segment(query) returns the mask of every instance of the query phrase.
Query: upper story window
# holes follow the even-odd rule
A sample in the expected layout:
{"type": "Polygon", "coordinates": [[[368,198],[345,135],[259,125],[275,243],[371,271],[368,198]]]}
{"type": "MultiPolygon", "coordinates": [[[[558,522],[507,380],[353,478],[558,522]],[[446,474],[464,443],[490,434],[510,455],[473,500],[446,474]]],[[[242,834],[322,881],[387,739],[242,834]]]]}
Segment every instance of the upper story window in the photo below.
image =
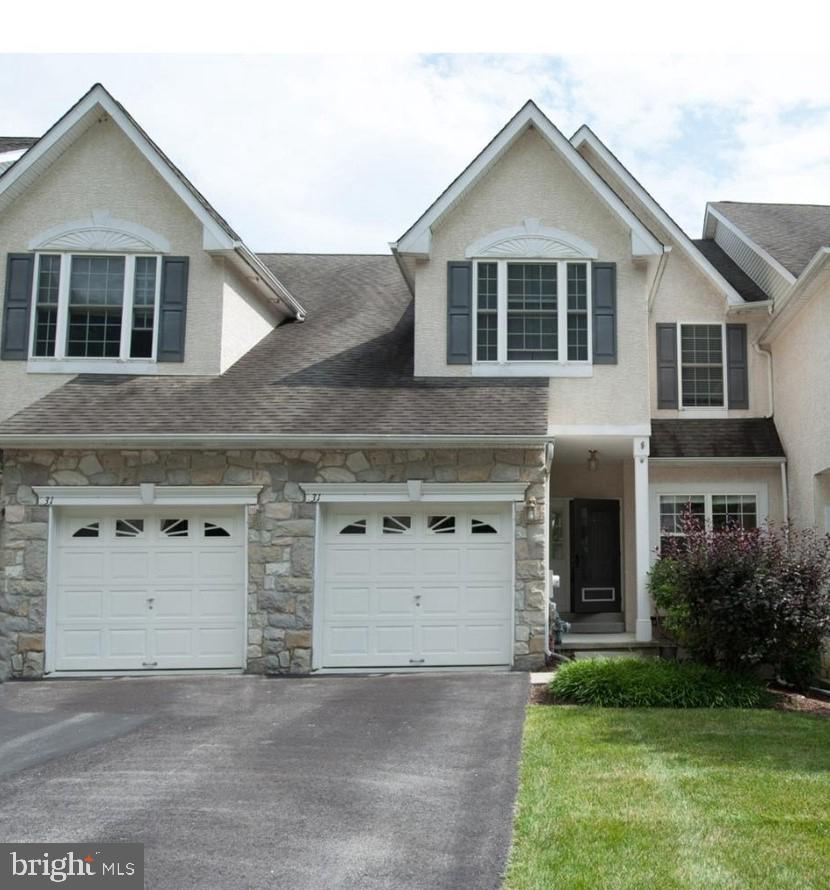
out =
{"type": "Polygon", "coordinates": [[[59,358],[155,359],[155,328],[158,311],[160,276],[160,256],[41,253],[37,257],[33,311],[31,353],[32,357],[59,358]]]}
{"type": "Polygon", "coordinates": [[[683,407],[724,407],[724,329],[722,324],[680,324],[681,399],[683,407]]]}
{"type": "Polygon", "coordinates": [[[591,358],[591,335],[589,321],[591,302],[589,266],[587,262],[547,260],[535,262],[516,262],[505,260],[480,260],[475,262],[475,361],[480,362],[526,362],[589,363],[591,358]]]}

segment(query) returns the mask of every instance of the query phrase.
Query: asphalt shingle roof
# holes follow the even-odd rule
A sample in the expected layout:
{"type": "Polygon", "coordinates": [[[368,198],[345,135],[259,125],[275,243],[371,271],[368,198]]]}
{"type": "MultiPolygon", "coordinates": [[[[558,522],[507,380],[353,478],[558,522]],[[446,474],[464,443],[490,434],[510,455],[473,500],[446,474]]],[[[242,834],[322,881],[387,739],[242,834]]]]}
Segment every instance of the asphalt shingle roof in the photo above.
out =
{"type": "Polygon", "coordinates": [[[772,418],[731,418],[727,419],[653,419],[650,447],[651,458],[699,458],[703,457],[736,458],[783,457],[784,451],[772,418]]]}
{"type": "Polygon", "coordinates": [[[819,248],[830,245],[830,205],[785,204],[729,202],[713,202],[711,206],[733,223],[759,246],[765,250],[797,278],[819,248]]]}
{"type": "Polygon", "coordinates": [[[699,251],[710,263],[745,300],[752,302],[767,300],[768,296],[722,249],[713,239],[693,239],[692,242],[699,251]]]}
{"type": "Polygon", "coordinates": [[[393,256],[264,254],[259,256],[309,310],[308,321],[286,323],[274,330],[221,377],[82,375],[0,424],[0,435],[86,435],[244,433],[260,435],[323,434],[545,436],[547,427],[548,379],[413,378],[413,309],[411,296],[393,256]]]}
{"type": "Polygon", "coordinates": [[[38,137],[20,137],[0,136],[0,153],[15,151],[23,149],[27,149],[36,142],[38,137]]]}

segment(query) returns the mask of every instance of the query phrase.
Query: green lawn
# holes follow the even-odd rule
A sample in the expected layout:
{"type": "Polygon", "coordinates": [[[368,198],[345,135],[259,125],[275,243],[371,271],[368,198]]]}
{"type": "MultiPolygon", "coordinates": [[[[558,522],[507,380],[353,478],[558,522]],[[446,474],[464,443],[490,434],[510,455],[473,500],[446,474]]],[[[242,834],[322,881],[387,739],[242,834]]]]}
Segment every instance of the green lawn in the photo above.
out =
{"type": "Polygon", "coordinates": [[[684,888],[771,890],[830,887],[830,719],[768,710],[631,710],[530,706],[526,723],[514,838],[506,884],[507,890],[635,890],[684,888]]]}

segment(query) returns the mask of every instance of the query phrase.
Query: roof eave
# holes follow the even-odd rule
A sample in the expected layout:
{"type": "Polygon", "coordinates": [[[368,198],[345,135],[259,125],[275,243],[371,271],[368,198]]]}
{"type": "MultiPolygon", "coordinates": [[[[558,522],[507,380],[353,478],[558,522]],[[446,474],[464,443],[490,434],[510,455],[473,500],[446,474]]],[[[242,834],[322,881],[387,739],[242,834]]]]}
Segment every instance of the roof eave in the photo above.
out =
{"type": "Polygon", "coordinates": [[[782,331],[786,328],[802,307],[818,293],[824,293],[822,284],[830,285],[830,246],[825,246],[818,249],[801,274],[784,297],[778,301],[775,313],[759,338],[759,343],[763,346],[771,344],[782,331]]]}

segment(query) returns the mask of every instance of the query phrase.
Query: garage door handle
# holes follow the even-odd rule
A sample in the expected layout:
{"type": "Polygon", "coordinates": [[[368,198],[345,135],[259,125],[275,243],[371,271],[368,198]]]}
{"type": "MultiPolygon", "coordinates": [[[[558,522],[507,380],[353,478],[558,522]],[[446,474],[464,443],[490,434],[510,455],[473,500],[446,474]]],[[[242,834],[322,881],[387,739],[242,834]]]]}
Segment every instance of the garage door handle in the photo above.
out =
{"type": "Polygon", "coordinates": [[[158,664],[155,660],[154,662],[143,662],[142,665],[144,667],[154,667],[158,664]]]}
{"type": "Polygon", "coordinates": [[[424,657],[420,659],[411,659],[408,661],[412,664],[423,664],[425,661],[424,657]]]}
{"type": "Polygon", "coordinates": [[[153,609],[154,607],[154,599],[155,598],[151,597],[147,599],[147,601],[149,609],[153,609]]]}

